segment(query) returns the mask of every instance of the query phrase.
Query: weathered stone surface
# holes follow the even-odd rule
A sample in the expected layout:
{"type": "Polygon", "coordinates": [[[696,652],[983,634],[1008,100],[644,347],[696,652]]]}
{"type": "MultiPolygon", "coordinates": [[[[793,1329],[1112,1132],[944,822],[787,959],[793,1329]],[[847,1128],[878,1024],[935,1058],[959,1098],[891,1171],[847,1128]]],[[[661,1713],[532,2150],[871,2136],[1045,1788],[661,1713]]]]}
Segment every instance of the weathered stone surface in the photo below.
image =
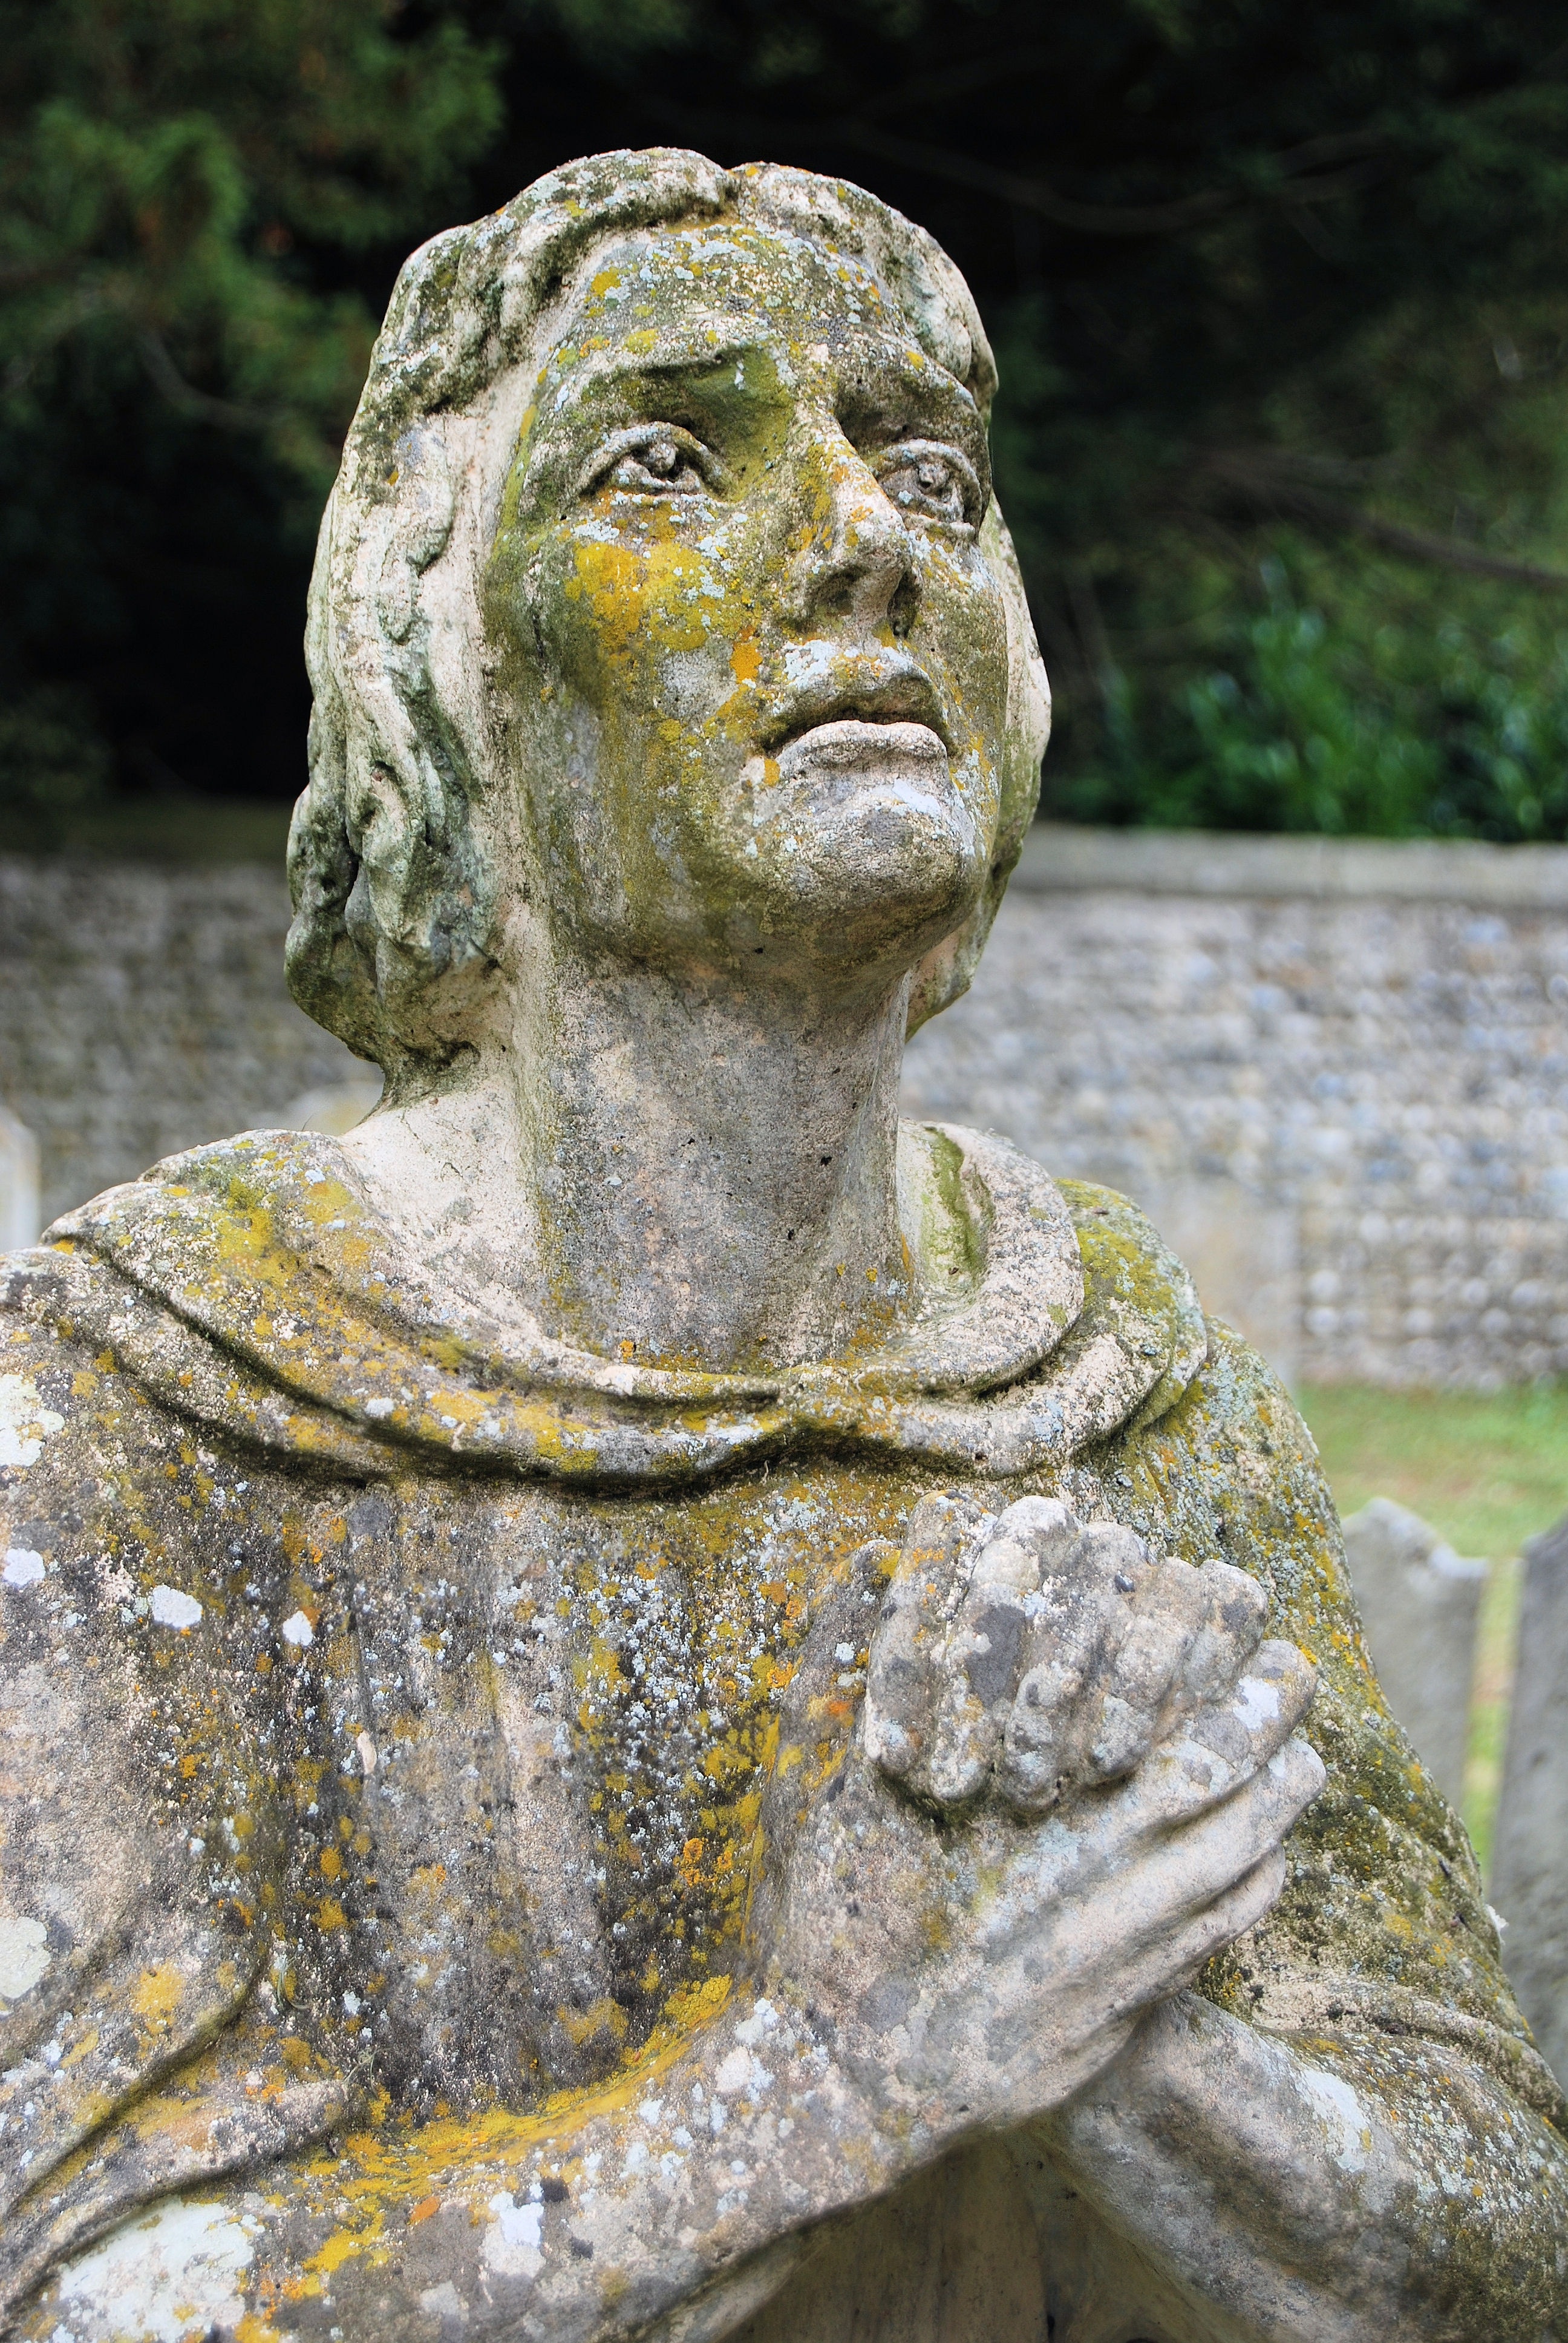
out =
{"type": "Polygon", "coordinates": [[[1568,1523],[1562,1523],[1528,1543],[1518,1657],[1494,1855],[1493,1896],[1509,1926],[1505,1944],[1510,1976],[1543,2053],[1560,2079],[1568,2074],[1568,1523]]]}
{"type": "Polygon", "coordinates": [[[415,256],[399,281],[324,528],[312,606],[313,777],[293,826],[290,977],[302,1000],[387,1071],[382,1105],[347,1134],[254,1132],[177,1157],[68,1216],[5,1270],[0,1656],[6,1702],[0,2269],[24,2343],[498,2338],[877,2336],[907,2343],[1275,2337],[1541,2337],[1563,2328],[1564,2109],[1513,2004],[1464,1835],[1376,1695],[1311,1440],[1262,1362],[1215,1322],[1147,1219],[1109,1190],[1055,1181],[1002,1139],[897,1117],[904,1033],[962,989],[1030,815],[1044,732],[1043,677],[985,465],[991,360],[963,284],[921,232],[841,183],[664,151],[578,163],[415,256]]]}
{"type": "Polygon", "coordinates": [[[1345,1548],[1352,1584],[1374,1666],[1390,1706],[1447,1798],[1457,1805],[1462,1788],[1480,1603],[1488,1574],[1485,1562],[1461,1557],[1415,1514],[1389,1500],[1378,1497],[1343,1523],[1345,1548]]]}

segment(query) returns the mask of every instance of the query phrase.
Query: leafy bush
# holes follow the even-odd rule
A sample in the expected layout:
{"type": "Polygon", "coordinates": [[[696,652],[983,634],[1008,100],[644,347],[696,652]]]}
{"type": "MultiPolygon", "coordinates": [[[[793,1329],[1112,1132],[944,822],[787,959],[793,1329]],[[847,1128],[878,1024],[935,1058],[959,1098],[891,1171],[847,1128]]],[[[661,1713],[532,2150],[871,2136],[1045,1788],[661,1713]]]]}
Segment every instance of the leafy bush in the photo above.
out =
{"type": "Polygon", "coordinates": [[[181,792],[292,797],[303,780],[302,598],[317,521],[364,375],[386,281],[367,298],[352,272],[367,253],[379,278],[387,240],[406,247],[464,207],[466,168],[498,126],[498,53],[439,4],[418,22],[387,0],[0,0],[0,569],[13,587],[0,652],[0,823],[7,844],[51,843],[94,799],[181,792]]]}
{"type": "Polygon", "coordinates": [[[1568,634],[1518,628],[1493,635],[1450,615],[1429,630],[1413,622],[1355,623],[1365,612],[1331,614],[1296,596],[1285,563],[1276,558],[1264,565],[1265,607],[1229,616],[1223,656],[1161,694],[1138,688],[1119,669],[1108,676],[1101,751],[1084,769],[1048,782],[1048,809],[1063,819],[1144,821],[1158,826],[1524,840],[1568,837],[1568,634]]]}

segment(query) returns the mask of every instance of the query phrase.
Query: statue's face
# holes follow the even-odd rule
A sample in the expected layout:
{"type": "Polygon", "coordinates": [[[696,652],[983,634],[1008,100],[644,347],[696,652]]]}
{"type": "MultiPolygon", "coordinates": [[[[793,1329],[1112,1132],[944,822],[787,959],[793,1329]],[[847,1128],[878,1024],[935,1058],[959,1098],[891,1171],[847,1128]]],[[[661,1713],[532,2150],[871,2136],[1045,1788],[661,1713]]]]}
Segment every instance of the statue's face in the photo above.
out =
{"type": "Polygon", "coordinates": [[[486,593],[520,774],[553,904],[591,941],[673,964],[886,977],[956,927],[977,901],[996,834],[1008,659],[1003,599],[978,539],[990,493],[984,424],[966,388],[923,353],[858,264],[782,231],[729,225],[644,234],[602,249],[581,302],[538,380],[507,493],[486,593]]]}

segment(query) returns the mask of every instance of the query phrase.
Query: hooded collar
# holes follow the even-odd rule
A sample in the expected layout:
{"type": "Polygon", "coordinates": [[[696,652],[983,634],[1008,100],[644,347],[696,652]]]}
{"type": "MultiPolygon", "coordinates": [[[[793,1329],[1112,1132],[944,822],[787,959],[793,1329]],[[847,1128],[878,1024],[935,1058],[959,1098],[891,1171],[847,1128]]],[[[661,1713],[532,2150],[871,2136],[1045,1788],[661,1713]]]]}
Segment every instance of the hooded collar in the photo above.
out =
{"type": "Polygon", "coordinates": [[[1190,1279],[1141,1213],[1111,1192],[1054,1181],[1004,1141],[952,1125],[900,1126],[899,1183],[917,1307],[884,1342],[827,1363],[755,1375],[647,1366],[603,1358],[528,1328],[499,1327],[445,1295],[373,1212],[354,1169],[334,1141],[318,1133],[255,1132],[171,1159],[55,1223],[34,1263],[75,1266],[73,1311],[156,1396],[181,1414],[267,1449],[377,1474],[414,1468],[514,1473],[609,1487],[691,1482],[734,1465],[826,1446],[881,1452],[990,1478],[1055,1466],[1135,1416],[1147,1421],[1174,1403],[1204,1359],[1207,1340],[1190,1279]]]}

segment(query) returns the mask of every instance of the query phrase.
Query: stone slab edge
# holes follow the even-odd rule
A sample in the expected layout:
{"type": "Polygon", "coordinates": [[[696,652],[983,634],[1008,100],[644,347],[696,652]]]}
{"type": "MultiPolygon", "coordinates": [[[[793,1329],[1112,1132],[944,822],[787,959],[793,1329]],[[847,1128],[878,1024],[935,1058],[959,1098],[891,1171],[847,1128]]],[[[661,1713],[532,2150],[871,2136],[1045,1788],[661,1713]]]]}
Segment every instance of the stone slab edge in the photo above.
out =
{"type": "Polygon", "coordinates": [[[1025,893],[1105,890],[1141,894],[1451,902],[1498,908],[1568,910],[1568,845],[1498,846],[1467,841],[1395,840],[1111,829],[1040,822],[1030,830],[1011,885],[1025,893]]]}

